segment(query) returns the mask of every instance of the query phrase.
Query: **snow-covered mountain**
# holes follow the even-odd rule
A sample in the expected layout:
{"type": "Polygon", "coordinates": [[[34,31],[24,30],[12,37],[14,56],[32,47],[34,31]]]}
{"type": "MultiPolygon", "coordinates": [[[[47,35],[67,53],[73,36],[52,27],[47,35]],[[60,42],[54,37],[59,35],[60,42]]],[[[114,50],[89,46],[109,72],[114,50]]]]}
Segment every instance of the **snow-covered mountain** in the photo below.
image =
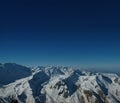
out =
{"type": "Polygon", "coordinates": [[[0,103],[51,103],[120,103],[120,78],[117,74],[109,73],[95,73],[83,71],[79,70],[81,69],[76,69],[68,67],[63,67],[51,66],[45,67],[39,66],[34,68],[30,68],[13,63],[6,63],[4,64],[0,64],[0,103]]]}

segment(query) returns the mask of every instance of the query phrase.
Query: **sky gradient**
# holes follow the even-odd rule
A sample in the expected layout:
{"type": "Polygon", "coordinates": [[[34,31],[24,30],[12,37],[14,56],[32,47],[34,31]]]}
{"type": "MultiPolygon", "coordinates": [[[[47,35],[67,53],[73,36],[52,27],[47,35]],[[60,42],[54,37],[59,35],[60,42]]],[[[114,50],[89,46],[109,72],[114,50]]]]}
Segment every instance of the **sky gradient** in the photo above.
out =
{"type": "Polygon", "coordinates": [[[103,67],[120,68],[120,13],[120,9],[119,2],[114,1],[92,0],[93,1],[87,0],[46,0],[22,0],[18,1],[14,0],[5,0],[0,2],[0,62],[4,63],[5,62],[13,62],[26,65],[66,65],[70,66],[71,65],[78,65],[84,67],[99,67],[99,68],[103,67]]]}

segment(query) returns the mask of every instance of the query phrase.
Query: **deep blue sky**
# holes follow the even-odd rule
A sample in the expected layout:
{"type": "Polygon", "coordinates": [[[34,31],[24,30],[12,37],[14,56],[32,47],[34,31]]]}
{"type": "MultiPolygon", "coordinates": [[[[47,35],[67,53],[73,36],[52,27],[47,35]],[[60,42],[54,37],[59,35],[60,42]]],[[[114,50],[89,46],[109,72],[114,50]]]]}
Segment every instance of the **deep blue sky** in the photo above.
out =
{"type": "Polygon", "coordinates": [[[0,62],[4,63],[5,62],[14,62],[27,65],[78,65],[84,67],[111,67],[120,68],[120,5],[120,1],[92,0],[1,0],[0,3],[0,62]]]}

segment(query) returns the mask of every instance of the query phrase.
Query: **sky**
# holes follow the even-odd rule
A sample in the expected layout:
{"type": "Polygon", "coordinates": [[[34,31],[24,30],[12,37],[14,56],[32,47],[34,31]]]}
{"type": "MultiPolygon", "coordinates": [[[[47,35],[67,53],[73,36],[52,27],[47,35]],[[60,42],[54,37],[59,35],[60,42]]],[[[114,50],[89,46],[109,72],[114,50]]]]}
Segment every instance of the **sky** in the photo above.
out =
{"type": "Polygon", "coordinates": [[[2,63],[9,62],[13,62],[25,65],[31,65],[29,66],[38,65],[55,65],[74,66],[103,68],[120,68],[120,5],[119,7],[120,1],[110,0],[109,1],[105,0],[1,0],[0,3],[0,62],[2,63]]]}

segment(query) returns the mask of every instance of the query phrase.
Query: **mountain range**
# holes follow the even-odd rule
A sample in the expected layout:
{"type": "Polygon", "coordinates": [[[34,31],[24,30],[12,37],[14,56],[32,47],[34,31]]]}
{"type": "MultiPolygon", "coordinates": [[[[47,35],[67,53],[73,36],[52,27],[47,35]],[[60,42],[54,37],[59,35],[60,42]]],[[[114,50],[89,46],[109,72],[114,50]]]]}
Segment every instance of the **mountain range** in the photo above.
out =
{"type": "Polygon", "coordinates": [[[5,64],[0,64],[0,103],[120,103],[120,75],[114,73],[110,73],[96,72],[86,71],[70,67],[58,66],[44,66],[28,67],[24,66],[14,63],[3,63],[5,64]]]}

